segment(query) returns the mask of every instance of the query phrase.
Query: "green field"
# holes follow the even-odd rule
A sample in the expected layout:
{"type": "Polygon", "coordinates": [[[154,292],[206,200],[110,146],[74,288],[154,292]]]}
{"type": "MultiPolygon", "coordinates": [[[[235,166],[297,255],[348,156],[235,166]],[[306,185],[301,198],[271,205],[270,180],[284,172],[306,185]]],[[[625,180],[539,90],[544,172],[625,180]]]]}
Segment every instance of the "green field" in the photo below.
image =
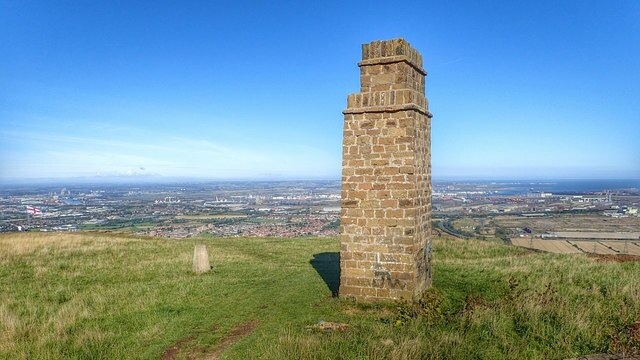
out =
{"type": "Polygon", "coordinates": [[[399,303],[363,305],[330,297],[338,279],[336,259],[339,246],[337,239],[197,239],[207,245],[213,270],[200,276],[190,272],[194,240],[173,240],[93,233],[67,234],[27,234],[0,235],[0,359],[49,359],[72,358],[101,359],[218,359],[448,359],[559,359],[600,352],[629,353],[640,351],[640,262],[607,262],[582,255],[531,253],[524,249],[473,240],[434,239],[434,287],[420,304],[399,303]],[[321,320],[349,324],[345,332],[308,329],[321,320]]]}

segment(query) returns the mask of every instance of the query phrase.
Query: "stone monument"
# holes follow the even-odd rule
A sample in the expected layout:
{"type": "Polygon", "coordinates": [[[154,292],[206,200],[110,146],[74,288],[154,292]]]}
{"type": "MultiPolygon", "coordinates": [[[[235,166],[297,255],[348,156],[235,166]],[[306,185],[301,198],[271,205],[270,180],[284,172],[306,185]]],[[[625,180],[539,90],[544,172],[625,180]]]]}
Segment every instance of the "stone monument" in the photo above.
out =
{"type": "Polygon", "coordinates": [[[418,298],[431,284],[431,163],[430,140],[431,118],[425,93],[425,71],[422,66],[422,57],[404,38],[385,41],[376,41],[362,45],[362,59],[359,63],[361,87],[360,92],[348,96],[344,119],[342,177],[341,242],[340,260],[341,274],[339,293],[341,297],[364,301],[418,298]]]}
{"type": "Polygon", "coordinates": [[[194,248],[193,265],[193,271],[196,273],[203,273],[208,272],[211,268],[210,264],[207,250],[206,245],[202,244],[196,244],[194,248]]]}

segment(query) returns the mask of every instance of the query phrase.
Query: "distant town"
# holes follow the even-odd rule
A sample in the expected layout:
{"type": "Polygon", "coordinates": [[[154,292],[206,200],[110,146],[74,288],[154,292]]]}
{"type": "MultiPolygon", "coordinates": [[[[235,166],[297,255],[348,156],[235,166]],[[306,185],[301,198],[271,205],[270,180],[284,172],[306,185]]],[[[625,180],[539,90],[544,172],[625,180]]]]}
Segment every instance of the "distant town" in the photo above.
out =
{"type": "Polygon", "coordinates": [[[25,188],[5,189],[0,196],[0,206],[2,210],[0,231],[68,231],[91,230],[125,231],[136,234],[174,238],[186,238],[203,234],[215,236],[272,236],[285,237],[308,236],[336,236],[339,223],[340,197],[339,182],[262,182],[258,183],[230,182],[218,183],[155,185],[80,185],[62,188],[44,187],[33,190],[25,188]],[[40,214],[35,215],[26,210],[27,206],[40,210],[40,214]]]}
{"type": "MultiPolygon", "coordinates": [[[[213,182],[174,184],[93,185],[87,184],[7,186],[0,189],[0,232],[31,231],[72,231],[90,230],[119,232],[179,239],[197,236],[254,237],[330,237],[339,235],[341,186],[340,181],[282,181],[278,182],[213,182]]],[[[636,240],[640,239],[640,190],[635,186],[607,188],[608,184],[586,186],[582,183],[525,182],[506,182],[435,182],[433,189],[433,207],[434,231],[462,238],[473,237],[534,246],[533,242],[526,243],[522,239],[636,240]]]]}

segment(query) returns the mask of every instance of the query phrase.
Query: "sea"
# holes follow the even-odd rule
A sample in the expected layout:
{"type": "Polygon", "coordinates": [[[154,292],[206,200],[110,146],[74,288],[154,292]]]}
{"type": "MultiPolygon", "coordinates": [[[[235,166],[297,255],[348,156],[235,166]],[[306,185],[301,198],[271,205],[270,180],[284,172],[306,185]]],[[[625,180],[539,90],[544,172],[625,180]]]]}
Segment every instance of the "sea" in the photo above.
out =
{"type": "Polygon", "coordinates": [[[496,194],[505,195],[513,195],[534,192],[544,192],[562,195],[579,194],[609,191],[615,191],[628,190],[636,192],[640,190],[640,179],[636,180],[489,180],[475,181],[471,180],[465,181],[434,181],[434,184],[449,185],[464,187],[467,186],[473,186],[485,188],[488,190],[494,190],[496,194]]]}

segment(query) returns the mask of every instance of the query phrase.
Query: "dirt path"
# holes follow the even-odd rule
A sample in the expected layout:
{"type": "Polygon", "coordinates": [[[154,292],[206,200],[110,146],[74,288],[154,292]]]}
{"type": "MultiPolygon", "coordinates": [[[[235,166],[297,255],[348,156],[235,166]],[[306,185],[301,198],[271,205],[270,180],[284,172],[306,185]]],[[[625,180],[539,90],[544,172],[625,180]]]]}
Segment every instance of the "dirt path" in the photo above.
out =
{"type": "Polygon", "coordinates": [[[225,336],[219,344],[215,346],[212,350],[205,353],[204,359],[209,360],[218,360],[222,354],[227,348],[241,340],[245,337],[249,335],[256,329],[259,324],[259,320],[254,320],[240,325],[233,329],[229,335],[225,336]]]}
{"type": "Polygon", "coordinates": [[[166,349],[161,358],[161,360],[174,360],[182,347],[183,347],[189,343],[194,339],[194,338],[190,336],[181,339],[175,343],[175,344],[170,347],[166,349]]]}
{"type": "MultiPolygon", "coordinates": [[[[259,320],[253,320],[248,322],[238,325],[215,346],[211,349],[195,349],[192,353],[197,358],[201,358],[207,360],[218,360],[226,349],[252,333],[256,329],[259,324],[259,320]]],[[[164,354],[162,355],[161,360],[175,360],[181,349],[188,346],[195,338],[194,336],[189,336],[179,340],[173,345],[165,350],[164,354]]]]}

